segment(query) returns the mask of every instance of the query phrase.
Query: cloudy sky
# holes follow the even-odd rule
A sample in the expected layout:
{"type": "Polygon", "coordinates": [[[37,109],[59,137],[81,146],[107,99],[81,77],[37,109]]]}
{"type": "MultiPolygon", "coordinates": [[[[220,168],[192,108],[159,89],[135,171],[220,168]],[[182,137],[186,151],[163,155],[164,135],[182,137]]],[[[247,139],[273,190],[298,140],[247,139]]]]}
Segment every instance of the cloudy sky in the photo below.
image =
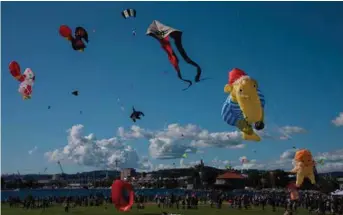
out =
{"type": "MultiPolygon", "coordinates": [[[[8,173],[19,171],[23,173],[42,172],[46,167],[48,173],[58,173],[59,169],[56,162],[60,160],[66,172],[133,167],[143,170],[191,166],[203,159],[207,165],[222,167],[229,164],[236,168],[248,168],[269,169],[277,168],[290,169],[294,148],[309,148],[318,159],[325,159],[325,163],[318,171],[329,171],[342,169],[343,161],[343,84],[343,27],[342,2],[266,2],[262,3],[242,2],[193,3],[185,2],[135,3],[131,2],[77,3],[34,3],[4,2],[1,7],[2,29],[1,39],[2,113],[1,131],[2,171],[8,173]],[[224,123],[220,115],[222,105],[227,96],[222,92],[228,78],[227,72],[234,67],[239,67],[256,79],[266,98],[265,121],[266,127],[260,134],[263,140],[257,143],[243,141],[236,129],[224,123]],[[166,55],[155,40],[145,35],[146,28],[155,19],[183,31],[183,44],[190,57],[202,66],[204,76],[212,79],[194,85],[187,91],[181,91],[185,86],[176,76],[166,55]],[[18,93],[18,84],[8,72],[8,64],[13,60],[18,61],[23,69],[29,67],[37,74],[32,100],[23,101],[18,93]],[[90,43],[84,53],[73,51],[67,41],[58,35],[58,25],[67,24],[73,28],[81,25],[88,30],[90,43]],[[131,7],[137,9],[137,19],[123,20],[120,10],[131,7]],[[129,118],[132,106],[146,114],[135,124],[129,118]],[[79,90],[80,94],[77,98],[69,94],[74,90],[79,90]],[[137,36],[132,35],[132,28],[136,28],[137,36]],[[242,164],[242,158],[249,161],[242,164]],[[188,158],[181,158],[186,153],[188,158]],[[82,13],[74,14],[81,9],[82,13]]],[[[193,80],[196,71],[180,59],[180,66],[184,76],[193,80]]]]}

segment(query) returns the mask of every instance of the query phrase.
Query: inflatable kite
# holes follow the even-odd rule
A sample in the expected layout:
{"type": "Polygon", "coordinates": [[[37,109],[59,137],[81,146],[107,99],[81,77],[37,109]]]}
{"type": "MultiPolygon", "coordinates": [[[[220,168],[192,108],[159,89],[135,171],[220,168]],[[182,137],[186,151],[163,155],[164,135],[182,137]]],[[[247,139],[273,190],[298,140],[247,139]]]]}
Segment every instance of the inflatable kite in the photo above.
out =
{"type": "Polygon", "coordinates": [[[243,164],[245,164],[249,163],[249,160],[245,157],[243,157],[241,160],[242,165],[243,164]]]}
{"type": "Polygon", "coordinates": [[[235,67],[233,70],[229,72],[229,79],[228,84],[226,84],[224,88],[224,92],[230,94],[224,103],[222,109],[221,114],[224,121],[229,125],[237,127],[241,131],[244,140],[259,141],[261,140],[260,136],[255,132],[251,124],[254,124],[254,128],[257,130],[262,130],[264,127],[264,111],[265,101],[264,96],[259,89],[257,81],[248,76],[245,72],[235,67]]]}
{"type": "Polygon", "coordinates": [[[182,32],[179,30],[170,27],[163,24],[156,20],[154,20],[150,25],[147,30],[146,34],[158,40],[165,51],[167,53],[169,60],[173,66],[177,73],[179,79],[180,79],[188,83],[189,85],[188,87],[183,90],[185,90],[189,88],[192,84],[192,81],[188,80],[182,78],[181,71],[179,67],[179,61],[175,53],[172,48],[169,38],[169,36],[174,40],[176,47],[183,58],[187,63],[197,68],[197,73],[195,77],[195,82],[199,82],[201,79],[200,80],[201,72],[201,67],[187,56],[187,54],[182,45],[182,32]]]}
{"type": "Polygon", "coordinates": [[[320,159],[315,163],[322,166],[323,166],[325,162],[324,159],[320,159]]]}
{"type": "Polygon", "coordinates": [[[115,180],[112,185],[111,192],[112,202],[115,206],[117,210],[122,211],[129,211],[134,203],[134,192],[131,184],[121,180],[115,180]]]}
{"type": "Polygon", "coordinates": [[[296,173],[296,186],[299,187],[301,186],[304,180],[304,178],[308,178],[312,184],[316,184],[314,172],[315,164],[312,155],[310,151],[306,149],[301,149],[303,150],[299,150],[295,153],[294,162],[294,167],[291,171],[292,173],[296,173]]]}
{"type": "Polygon", "coordinates": [[[61,27],[60,25],[59,31],[60,35],[66,39],[71,42],[72,46],[73,49],[78,51],[83,52],[86,47],[85,42],[87,43],[89,42],[88,38],[88,34],[86,30],[82,27],[76,27],[75,30],[74,36],[72,36],[72,30],[66,25],[62,25],[61,27]]]}
{"type": "Polygon", "coordinates": [[[30,68],[26,68],[23,74],[21,74],[21,71],[20,66],[16,61],[12,61],[9,65],[9,69],[11,74],[14,78],[20,82],[19,88],[18,90],[21,95],[22,95],[23,99],[30,99],[31,97],[32,92],[32,88],[34,84],[35,78],[35,76],[33,72],[30,68]]]}
{"type": "Polygon", "coordinates": [[[131,115],[130,114],[130,118],[134,121],[132,122],[136,122],[137,118],[138,119],[140,120],[141,118],[139,117],[144,116],[145,116],[143,112],[139,111],[136,111],[134,107],[133,106],[133,110],[131,111],[133,111],[131,115]]]}
{"type": "Polygon", "coordinates": [[[290,183],[287,187],[290,194],[290,198],[293,202],[294,201],[299,199],[299,195],[298,190],[295,184],[294,183],[290,183]]]}

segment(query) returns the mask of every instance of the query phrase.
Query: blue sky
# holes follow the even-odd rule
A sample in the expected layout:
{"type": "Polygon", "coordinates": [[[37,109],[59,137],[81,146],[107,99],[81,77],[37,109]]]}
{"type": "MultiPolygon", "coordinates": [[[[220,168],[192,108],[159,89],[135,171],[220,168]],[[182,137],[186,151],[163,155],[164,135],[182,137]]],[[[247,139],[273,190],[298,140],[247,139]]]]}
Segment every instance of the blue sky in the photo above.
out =
{"type": "MultiPolygon", "coordinates": [[[[225,160],[235,160],[244,155],[258,160],[277,159],[282,152],[294,146],[310,148],[314,153],[332,151],[342,148],[343,131],[331,123],[343,109],[342,93],[343,89],[343,4],[339,2],[266,2],[262,3],[252,2],[155,2],[104,2],[100,3],[60,2],[42,3],[2,2],[1,9],[2,132],[2,172],[39,172],[48,166],[48,172],[59,172],[56,163],[48,163],[43,153],[67,146],[67,135],[66,130],[77,124],[85,125],[85,134],[94,133],[99,139],[114,137],[119,126],[127,128],[132,125],[127,112],[121,111],[116,98],[130,111],[132,104],[147,115],[136,124],[144,129],[158,130],[163,129],[165,123],[194,124],[213,132],[235,131],[235,129],[225,124],[220,115],[221,107],[226,97],[222,90],[227,81],[227,72],[234,67],[239,67],[258,80],[260,86],[266,97],[266,123],[268,127],[296,126],[306,129],[306,134],[297,135],[288,141],[263,140],[259,143],[248,143],[244,149],[220,149],[213,147],[206,149],[206,154],[193,154],[189,159],[196,160],[202,157],[208,162],[215,157],[225,160]],[[145,35],[146,29],[154,19],[183,31],[183,44],[190,57],[203,67],[203,76],[213,79],[197,84],[184,93],[185,84],[178,79],[164,52],[154,39],[145,35]],[[30,67],[37,75],[32,99],[24,102],[17,91],[19,85],[8,72],[8,64],[13,60],[18,61],[23,69],[30,67]],[[84,53],[73,51],[70,46],[58,33],[58,29],[63,23],[73,27],[82,26],[88,29],[90,42],[84,53]],[[134,7],[137,11],[137,19],[126,20],[121,17],[121,10],[134,7]],[[75,98],[69,93],[77,88],[81,95],[75,98]],[[34,155],[27,154],[35,145],[37,149],[34,155]],[[136,28],[137,36],[132,36],[132,28],[136,28]]],[[[130,141],[140,156],[148,156],[148,140],[130,141]]],[[[193,79],[196,70],[179,59],[184,76],[193,79]]],[[[69,164],[64,166],[66,172],[83,171],[91,168],[69,164]]],[[[170,164],[177,160],[151,160],[155,164],[170,164]]]]}

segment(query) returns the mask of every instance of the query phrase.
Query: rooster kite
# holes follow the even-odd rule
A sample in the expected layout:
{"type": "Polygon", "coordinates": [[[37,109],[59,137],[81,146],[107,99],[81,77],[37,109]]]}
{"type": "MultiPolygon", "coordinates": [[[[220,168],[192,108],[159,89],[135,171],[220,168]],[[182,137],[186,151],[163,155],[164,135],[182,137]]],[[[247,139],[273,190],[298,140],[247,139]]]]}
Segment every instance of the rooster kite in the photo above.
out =
{"type": "Polygon", "coordinates": [[[15,61],[12,61],[9,65],[9,70],[11,74],[14,78],[20,82],[19,88],[18,90],[24,100],[29,99],[31,98],[32,90],[35,80],[35,75],[33,72],[30,68],[26,68],[23,74],[21,74],[21,71],[19,63],[15,61]]]}
{"type": "Polygon", "coordinates": [[[189,89],[188,88],[192,85],[192,81],[188,80],[182,78],[181,71],[179,67],[179,62],[177,57],[171,46],[169,38],[169,36],[174,39],[175,44],[177,49],[183,58],[187,63],[192,65],[197,68],[197,74],[195,77],[195,82],[199,82],[201,79],[200,80],[201,72],[201,67],[196,63],[189,58],[182,45],[182,32],[179,30],[170,27],[163,24],[156,20],[154,20],[147,30],[146,34],[152,37],[153,37],[159,41],[163,49],[167,52],[169,60],[175,69],[178,75],[178,78],[190,84],[189,85],[189,86],[183,90],[189,89]]]}
{"type": "Polygon", "coordinates": [[[76,27],[75,30],[74,35],[73,37],[71,28],[66,25],[61,25],[59,29],[59,31],[60,35],[70,41],[73,49],[77,51],[83,52],[86,47],[85,42],[87,43],[89,42],[88,38],[88,34],[86,30],[82,27],[76,27]]]}

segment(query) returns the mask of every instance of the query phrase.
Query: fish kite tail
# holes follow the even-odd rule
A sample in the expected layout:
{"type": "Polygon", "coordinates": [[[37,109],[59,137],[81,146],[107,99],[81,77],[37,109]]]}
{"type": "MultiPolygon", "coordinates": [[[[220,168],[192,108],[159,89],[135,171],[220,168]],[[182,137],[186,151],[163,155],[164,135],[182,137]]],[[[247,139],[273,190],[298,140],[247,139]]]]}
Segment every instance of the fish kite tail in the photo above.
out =
{"type": "Polygon", "coordinates": [[[201,75],[202,71],[200,66],[189,57],[184,49],[182,44],[182,40],[181,38],[182,34],[180,33],[181,34],[176,34],[174,37],[175,44],[177,49],[184,60],[189,64],[197,68],[197,73],[195,77],[195,82],[199,82],[200,80],[201,75]]]}
{"type": "Polygon", "coordinates": [[[188,88],[192,86],[192,81],[185,79],[183,79],[181,74],[180,70],[177,71],[178,77],[179,79],[189,84],[188,87],[187,87],[184,89],[182,90],[184,91],[188,89],[188,88]]]}

